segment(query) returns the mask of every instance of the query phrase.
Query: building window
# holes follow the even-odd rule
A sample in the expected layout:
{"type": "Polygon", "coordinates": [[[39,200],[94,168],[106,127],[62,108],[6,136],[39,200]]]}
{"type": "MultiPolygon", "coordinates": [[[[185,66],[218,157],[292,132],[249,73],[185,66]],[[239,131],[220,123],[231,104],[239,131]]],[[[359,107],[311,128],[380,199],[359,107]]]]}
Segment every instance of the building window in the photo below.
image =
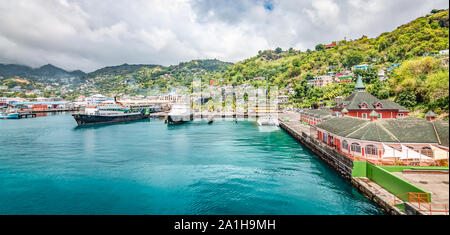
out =
{"type": "Polygon", "coordinates": [[[363,113],[362,116],[363,119],[367,119],[367,114],[365,113],[363,113]]]}
{"type": "Polygon", "coordinates": [[[356,152],[360,153],[361,151],[361,146],[357,143],[352,143],[351,146],[351,150],[352,152],[356,152]]]}
{"type": "Polygon", "coordinates": [[[403,117],[405,115],[402,113],[398,113],[397,116],[399,117],[403,117]]]}
{"type": "Polygon", "coordinates": [[[345,139],[342,144],[342,148],[346,150],[348,150],[348,143],[345,139]]]}
{"type": "Polygon", "coordinates": [[[382,113],[378,113],[378,119],[382,119],[382,113]]]}
{"type": "Polygon", "coordinates": [[[328,135],[325,133],[323,133],[323,142],[326,143],[328,142],[328,135]]]}
{"type": "Polygon", "coordinates": [[[421,154],[429,157],[434,158],[434,154],[433,150],[429,147],[423,147],[421,150],[421,154]]]}
{"type": "Polygon", "coordinates": [[[376,147],[373,145],[368,145],[365,147],[365,151],[367,155],[375,155],[375,156],[377,155],[377,151],[378,151],[376,147]]]}

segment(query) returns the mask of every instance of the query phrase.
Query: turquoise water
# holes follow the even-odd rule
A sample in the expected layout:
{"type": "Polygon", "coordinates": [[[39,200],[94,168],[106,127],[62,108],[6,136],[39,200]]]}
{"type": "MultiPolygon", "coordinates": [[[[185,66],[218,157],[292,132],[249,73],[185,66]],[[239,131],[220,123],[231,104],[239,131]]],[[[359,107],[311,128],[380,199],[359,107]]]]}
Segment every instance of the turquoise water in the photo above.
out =
{"type": "Polygon", "coordinates": [[[216,121],[211,126],[202,121],[169,127],[161,121],[156,120],[82,128],[77,128],[72,117],[67,114],[19,120],[0,120],[0,214],[381,214],[380,210],[323,162],[306,150],[284,131],[262,132],[251,122],[216,121]]]}

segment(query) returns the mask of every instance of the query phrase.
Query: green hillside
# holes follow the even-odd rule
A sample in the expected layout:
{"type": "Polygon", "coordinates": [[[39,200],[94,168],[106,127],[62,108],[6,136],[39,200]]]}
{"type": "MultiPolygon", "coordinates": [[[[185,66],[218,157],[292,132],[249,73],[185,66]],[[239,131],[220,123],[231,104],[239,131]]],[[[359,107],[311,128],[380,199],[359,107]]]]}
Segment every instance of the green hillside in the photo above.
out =
{"type": "Polygon", "coordinates": [[[336,46],[332,49],[325,49],[323,44],[317,45],[314,51],[308,50],[304,52],[291,49],[284,51],[279,48],[272,50],[260,51],[257,56],[245,60],[234,65],[222,75],[215,78],[225,84],[235,84],[250,83],[256,86],[265,84],[265,81],[253,81],[253,77],[268,77],[271,84],[277,85],[281,88],[288,87],[295,88],[296,94],[290,97],[295,107],[309,107],[315,103],[332,104],[335,97],[342,95],[346,96],[352,92],[354,84],[331,84],[321,88],[315,88],[307,86],[307,80],[331,71],[337,73],[349,69],[356,64],[369,64],[374,66],[367,70],[356,70],[354,75],[361,75],[366,83],[367,90],[376,96],[399,101],[412,110],[420,109],[423,113],[430,109],[448,113],[448,92],[442,91],[442,87],[448,86],[448,56],[444,58],[431,57],[426,59],[423,58],[424,54],[433,55],[441,50],[449,49],[449,9],[421,17],[390,32],[384,33],[375,38],[369,38],[365,36],[355,40],[344,40],[333,42],[336,46]],[[402,63],[398,71],[391,73],[387,81],[381,83],[377,78],[378,69],[386,68],[397,63],[402,63]],[[414,80],[420,89],[414,86],[404,86],[404,79],[410,82],[414,80]],[[425,66],[414,66],[410,64],[433,64],[432,69],[425,66]],[[410,98],[415,101],[410,103],[402,102],[410,98]],[[433,88],[426,86],[426,84],[435,84],[433,88]],[[412,74],[409,69],[417,69],[412,74]]]}
{"type": "Polygon", "coordinates": [[[167,91],[169,87],[184,86],[190,86],[195,77],[200,77],[207,79],[224,72],[233,63],[228,63],[213,59],[214,60],[195,60],[170,66],[150,65],[123,65],[103,68],[88,74],[85,79],[85,84],[77,89],[77,92],[81,94],[90,94],[97,92],[107,94],[131,94],[129,95],[141,94],[146,95],[152,88],[159,88],[163,91],[167,91]]]}

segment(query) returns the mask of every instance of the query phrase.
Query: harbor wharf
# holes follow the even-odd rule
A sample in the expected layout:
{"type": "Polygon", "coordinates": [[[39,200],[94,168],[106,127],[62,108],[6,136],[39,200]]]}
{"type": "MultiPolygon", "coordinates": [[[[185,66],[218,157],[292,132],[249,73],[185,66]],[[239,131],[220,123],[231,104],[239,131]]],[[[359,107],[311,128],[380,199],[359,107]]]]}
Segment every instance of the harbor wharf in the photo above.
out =
{"type": "Polygon", "coordinates": [[[35,113],[19,113],[19,119],[28,118],[36,118],[37,114],[35,113]]]}
{"type": "Polygon", "coordinates": [[[317,156],[323,160],[334,169],[343,177],[349,181],[355,187],[360,191],[368,198],[377,204],[390,215],[406,215],[403,211],[396,207],[392,202],[397,197],[376,183],[365,177],[353,177],[352,173],[354,166],[354,161],[332,148],[315,139],[316,132],[312,131],[311,127],[305,125],[300,122],[298,114],[293,112],[289,112],[287,113],[279,113],[279,119],[280,127],[317,156]]]}
{"type": "Polygon", "coordinates": [[[46,109],[40,110],[32,109],[34,110],[29,110],[29,113],[44,113],[61,112],[69,112],[80,111],[80,108],[66,108],[62,109],[46,109]]]}

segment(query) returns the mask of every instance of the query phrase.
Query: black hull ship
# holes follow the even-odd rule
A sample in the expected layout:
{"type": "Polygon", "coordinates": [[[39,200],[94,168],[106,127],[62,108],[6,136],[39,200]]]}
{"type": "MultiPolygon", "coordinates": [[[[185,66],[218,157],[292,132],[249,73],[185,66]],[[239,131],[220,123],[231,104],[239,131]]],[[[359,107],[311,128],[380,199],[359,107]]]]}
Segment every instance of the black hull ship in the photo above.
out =
{"type": "Polygon", "coordinates": [[[141,113],[131,113],[133,114],[115,115],[108,116],[100,115],[76,114],[72,115],[76,121],[79,126],[87,125],[100,124],[117,123],[124,122],[128,122],[146,119],[150,117],[149,116],[141,113]]]}
{"type": "Polygon", "coordinates": [[[150,117],[150,114],[154,111],[149,108],[144,109],[140,111],[133,111],[126,107],[121,103],[115,100],[113,104],[104,103],[97,105],[93,105],[87,106],[84,113],[80,114],[72,114],[72,115],[79,126],[93,125],[98,124],[104,124],[115,123],[128,122],[146,119],[150,117]]]}

